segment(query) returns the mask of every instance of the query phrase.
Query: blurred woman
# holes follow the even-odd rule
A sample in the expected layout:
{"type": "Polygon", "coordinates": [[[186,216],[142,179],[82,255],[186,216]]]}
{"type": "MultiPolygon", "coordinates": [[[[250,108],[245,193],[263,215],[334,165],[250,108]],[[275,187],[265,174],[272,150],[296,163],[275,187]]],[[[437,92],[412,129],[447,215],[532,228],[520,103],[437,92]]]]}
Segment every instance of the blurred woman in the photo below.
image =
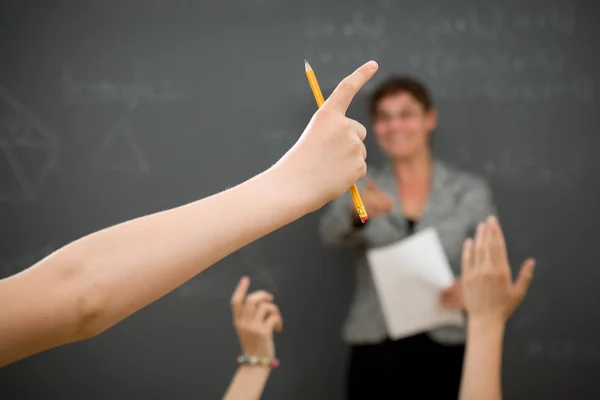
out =
{"type": "MultiPolygon", "coordinates": [[[[463,241],[473,233],[478,223],[496,212],[488,184],[482,178],[450,167],[432,156],[431,139],[437,123],[437,114],[427,88],[421,83],[409,77],[393,77],[380,85],[371,96],[370,111],[375,137],[379,147],[389,159],[388,164],[376,172],[370,167],[365,183],[359,186],[369,220],[364,225],[358,220],[350,196],[346,195],[330,204],[321,221],[320,233],[326,245],[350,247],[356,250],[356,283],[354,297],[343,331],[344,340],[352,346],[347,389],[347,399],[392,398],[389,396],[411,398],[457,399],[459,391],[465,339],[465,327],[444,327],[395,341],[388,338],[386,326],[365,254],[367,249],[383,246],[403,239],[415,232],[431,227],[436,228],[456,277],[460,276],[460,255],[463,241]]],[[[458,278],[454,285],[440,294],[440,302],[444,308],[463,310],[460,282],[458,278]]]]}

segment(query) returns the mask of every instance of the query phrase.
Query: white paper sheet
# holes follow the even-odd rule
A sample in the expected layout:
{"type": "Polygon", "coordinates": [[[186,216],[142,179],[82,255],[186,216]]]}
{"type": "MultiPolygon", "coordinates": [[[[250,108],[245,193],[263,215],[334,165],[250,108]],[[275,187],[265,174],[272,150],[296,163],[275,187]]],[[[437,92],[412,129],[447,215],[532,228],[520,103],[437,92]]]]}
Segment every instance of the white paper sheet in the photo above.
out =
{"type": "Polygon", "coordinates": [[[398,339],[443,326],[464,324],[464,317],[461,311],[443,309],[440,304],[440,295],[443,290],[451,285],[455,279],[437,232],[432,227],[417,233],[402,241],[384,247],[368,250],[367,256],[378,293],[390,338],[398,339]]]}

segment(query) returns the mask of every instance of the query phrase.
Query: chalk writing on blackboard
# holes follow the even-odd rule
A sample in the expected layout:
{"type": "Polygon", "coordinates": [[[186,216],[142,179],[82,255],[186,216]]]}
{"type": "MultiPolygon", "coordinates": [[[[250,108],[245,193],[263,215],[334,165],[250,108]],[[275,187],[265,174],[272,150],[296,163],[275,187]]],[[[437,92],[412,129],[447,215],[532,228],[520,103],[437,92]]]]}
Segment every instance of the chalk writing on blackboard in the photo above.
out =
{"type": "Polygon", "coordinates": [[[43,185],[56,164],[59,156],[60,144],[57,136],[44,125],[25,105],[20,102],[5,88],[0,86],[0,157],[4,157],[4,165],[9,166],[6,170],[9,175],[5,176],[0,183],[0,202],[23,202],[35,201],[43,185]],[[26,160],[35,159],[35,170],[28,170],[26,160]]]}
{"type": "Polygon", "coordinates": [[[462,152],[459,156],[461,163],[477,170],[483,171],[485,175],[490,177],[497,176],[506,179],[521,182],[525,180],[529,180],[534,181],[540,184],[546,184],[567,181],[575,177],[581,176],[586,171],[591,170],[591,162],[589,162],[590,167],[585,167],[589,163],[580,155],[566,156],[559,164],[546,162],[536,158],[534,154],[520,154],[509,149],[499,149],[494,153],[494,157],[486,160],[475,160],[471,159],[474,152],[462,152]]]}
{"type": "Polygon", "coordinates": [[[587,75],[573,75],[575,76],[559,77],[553,80],[548,79],[528,80],[504,80],[499,77],[495,80],[477,79],[466,81],[457,78],[453,80],[446,80],[436,85],[431,85],[437,98],[449,101],[460,101],[476,99],[487,99],[498,102],[520,100],[530,102],[550,101],[562,98],[572,99],[586,103],[593,102],[595,98],[595,82],[587,75]]]}
{"type": "Polygon", "coordinates": [[[496,41],[503,38],[509,38],[513,39],[518,37],[520,41],[527,40],[533,32],[558,35],[564,37],[569,37],[574,34],[576,25],[574,4],[568,0],[544,1],[534,10],[525,10],[520,6],[514,7],[490,1],[480,1],[470,4],[468,8],[457,8],[450,12],[441,9],[435,5],[431,5],[426,13],[421,14],[418,19],[409,21],[405,26],[408,31],[433,41],[437,41],[446,36],[459,36],[463,38],[470,38],[480,41],[496,41]]]}
{"type": "Polygon", "coordinates": [[[136,136],[136,133],[130,121],[124,118],[117,122],[117,124],[108,132],[94,158],[94,163],[98,168],[128,172],[133,173],[148,173],[150,169],[145,156],[136,136]]]}
{"type": "Polygon", "coordinates": [[[76,80],[73,74],[73,69],[69,66],[64,66],[62,70],[62,83],[64,96],[67,103],[72,104],[117,103],[121,103],[130,108],[138,107],[141,101],[164,102],[180,101],[185,99],[184,95],[173,87],[169,81],[164,79],[157,85],[149,80],[145,79],[142,71],[140,67],[135,68],[132,80],[118,82],[105,79],[94,81],[76,80]]]}
{"type": "Polygon", "coordinates": [[[39,248],[36,248],[25,254],[3,260],[2,261],[0,270],[1,274],[0,278],[4,278],[18,273],[32,266],[39,261],[52,253],[57,249],[53,244],[48,244],[39,248]]]}
{"type": "MultiPolygon", "coordinates": [[[[307,42],[306,57],[318,63],[339,65],[346,67],[353,68],[371,59],[378,59],[387,45],[385,37],[386,20],[383,12],[375,14],[357,11],[341,21],[336,17],[327,18],[322,16],[313,17],[306,20],[304,26],[305,35],[307,42]]],[[[319,72],[325,81],[331,80],[326,71],[319,72]]],[[[389,7],[389,3],[383,2],[383,7],[389,7]]],[[[337,83],[339,76],[332,82],[337,83]]]]}
{"type": "Polygon", "coordinates": [[[425,72],[432,78],[445,78],[458,73],[466,73],[473,77],[495,77],[499,74],[508,74],[512,76],[523,71],[531,71],[553,73],[560,73],[564,69],[566,58],[561,48],[553,47],[539,49],[518,53],[513,50],[490,49],[476,52],[447,51],[440,47],[425,54],[411,54],[407,55],[408,64],[425,72]]]}
{"type": "Polygon", "coordinates": [[[574,361],[587,362],[596,364],[600,363],[600,344],[591,342],[575,341],[562,340],[564,341],[550,340],[546,341],[540,340],[534,340],[526,344],[524,353],[526,358],[531,359],[538,359],[548,361],[565,361],[569,360],[574,361]]]}

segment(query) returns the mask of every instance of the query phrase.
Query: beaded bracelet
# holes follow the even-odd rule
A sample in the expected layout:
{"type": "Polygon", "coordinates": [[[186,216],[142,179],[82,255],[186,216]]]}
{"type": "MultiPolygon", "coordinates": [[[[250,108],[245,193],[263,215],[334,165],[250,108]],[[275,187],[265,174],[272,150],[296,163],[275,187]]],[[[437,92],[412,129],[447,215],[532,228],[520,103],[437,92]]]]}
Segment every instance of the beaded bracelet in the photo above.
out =
{"type": "Polygon", "coordinates": [[[237,358],[238,365],[257,365],[264,366],[272,368],[275,368],[279,366],[279,362],[276,358],[272,360],[267,357],[255,356],[248,356],[242,355],[237,358]]]}

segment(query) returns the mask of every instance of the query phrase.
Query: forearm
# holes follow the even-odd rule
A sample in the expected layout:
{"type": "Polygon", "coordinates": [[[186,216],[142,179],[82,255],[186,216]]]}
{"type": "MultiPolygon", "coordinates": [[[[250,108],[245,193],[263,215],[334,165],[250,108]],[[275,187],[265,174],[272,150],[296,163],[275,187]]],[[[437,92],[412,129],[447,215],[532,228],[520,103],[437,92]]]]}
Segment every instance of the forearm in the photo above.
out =
{"type": "Polygon", "coordinates": [[[502,351],[504,332],[504,325],[503,321],[473,320],[468,322],[468,331],[465,362],[464,363],[461,387],[460,400],[498,400],[502,399],[501,380],[502,351]]]}
{"type": "Polygon", "coordinates": [[[244,365],[239,367],[223,399],[226,400],[256,400],[260,399],[262,392],[270,374],[270,368],[248,365],[244,365]]]}
{"type": "MultiPolygon", "coordinates": [[[[270,170],[234,188],[190,204],[126,222],[89,235],[66,246],[15,278],[20,284],[7,286],[27,288],[23,295],[16,289],[11,298],[12,310],[4,309],[0,320],[19,320],[21,331],[37,332],[29,337],[20,337],[18,341],[24,351],[18,356],[24,356],[55,346],[94,335],[106,329],[164,295],[232,252],[311,211],[312,204],[308,199],[299,197],[300,189],[291,187],[290,179],[280,175],[278,171],[270,170]]],[[[0,339],[4,334],[14,336],[19,333],[4,332],[0,328],[0,339]]]]}

